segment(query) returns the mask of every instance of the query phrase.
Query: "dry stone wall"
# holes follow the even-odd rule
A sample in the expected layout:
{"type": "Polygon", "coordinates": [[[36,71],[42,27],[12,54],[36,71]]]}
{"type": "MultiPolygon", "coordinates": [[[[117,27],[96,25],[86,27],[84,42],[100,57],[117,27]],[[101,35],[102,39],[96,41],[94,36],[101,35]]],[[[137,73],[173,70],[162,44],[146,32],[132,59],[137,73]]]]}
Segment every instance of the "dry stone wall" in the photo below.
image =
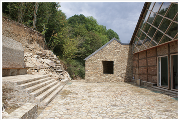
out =
{"type": "Polygon", "coordinates": [[[118,42],[115,40],[114,40],[106,46],[95,54],[86,60],[85,65],[85,80],[88,82],[112,82],[129,81],[132,77],[132,59],[131,46],[129,45],[122,45],[118,42]],[[113,61],[114,65],[113,66],[113,74],[104,74],[103,71],[103,61],[113,61]]]}
{"type": "MultiPolygon", "coordinates": [[[[17,62],[21,60],[24,64],[25,61],[24,67],[28,69],[27,72],[27,74],[48,74],[56,79],[63,81],[70,80],[71,80],[70,76],[69,75],[64,69],[61,62],[60,61],[53,53],[50,49],[49,51],[47,47],[45,44],[45,39],[43,35],[37,31],[31,28],[19,23],[9,19],[3,16],[2,19],[2,35],[5,37],[9,37],[7,38],[12,39],[22,44],[22,51],[24,48],[24,56],[22,59],[24,60],[18,59],[20,60],[15,59],[11,59],[11,63],[17,62]]],[[[10,70],[6,70],[3,72],[7,73],[11,73],[12,69],[10,70]]],[[[16,70],[17,74],[21,74],[23,72],[16,70]]],[[[15,67],[17,67],[17,63],[16,65],[14,64],[15,67]]],[[[3,41],[7,41],[4,39],[3,37],[3,41]]],[[[11,50],[11,53],[13,53],[13,50],[11,50]]],[[[10,56],[8,55],[3,55],[6,56],[10,56]]],[[[18,55],[16,58],[19,57],[18,55]]],[[[4,60],[6,58],[5,56],[4,60]]]]}

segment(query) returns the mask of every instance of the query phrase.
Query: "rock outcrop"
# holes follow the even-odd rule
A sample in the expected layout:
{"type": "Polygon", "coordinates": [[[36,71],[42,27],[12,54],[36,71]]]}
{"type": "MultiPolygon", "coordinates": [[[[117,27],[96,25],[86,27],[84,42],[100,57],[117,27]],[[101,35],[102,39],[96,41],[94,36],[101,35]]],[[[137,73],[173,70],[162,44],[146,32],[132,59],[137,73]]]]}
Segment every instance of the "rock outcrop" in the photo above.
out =
{"type": "MultiPolygon", "coordinates": [[[[51,76],[52,77],[57,80],[64,81],[71,80],[71,79],[68,73],[66,72],[61,64],[60,60],[56,57],[51,50],[45,50],[41,51],[36,51],[34,52],[35,54],[29,52],[25,52],[24,55],[24,61],[28,70],[27,69],[27,74],[39,74],[43,75],[47,74],[51,76]]],[[[31,48],[30,49],[31,51],[31,48]]]]}

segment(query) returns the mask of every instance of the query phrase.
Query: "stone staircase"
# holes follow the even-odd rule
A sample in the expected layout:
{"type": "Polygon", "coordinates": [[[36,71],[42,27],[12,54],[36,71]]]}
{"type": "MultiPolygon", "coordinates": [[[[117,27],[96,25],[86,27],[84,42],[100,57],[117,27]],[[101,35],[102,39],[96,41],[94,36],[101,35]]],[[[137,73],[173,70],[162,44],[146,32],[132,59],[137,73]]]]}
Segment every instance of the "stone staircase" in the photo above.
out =
{"type": "Polygon", "coordinates": [[[62,89],[65,86],[66,82],[61,82],[54,79],[53,79],[47,75],[18,75],[16,76],[2,77],[3,86],[7,88],[13,88],[15,96],[18,102],[19,101],[34,103],[38,104],[38,108],[42,108],[49,104],[62,89]]]}

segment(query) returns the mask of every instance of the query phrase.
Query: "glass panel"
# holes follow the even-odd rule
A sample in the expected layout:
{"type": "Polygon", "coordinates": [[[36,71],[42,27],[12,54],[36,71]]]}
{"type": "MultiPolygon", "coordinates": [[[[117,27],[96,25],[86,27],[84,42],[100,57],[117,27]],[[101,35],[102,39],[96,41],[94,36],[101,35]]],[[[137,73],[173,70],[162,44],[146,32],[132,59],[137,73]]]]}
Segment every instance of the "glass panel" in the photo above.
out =
{"type": "Polygon", "coordinates": [[[178,89],[178,55],[173,55],[173,68],[172,66],[173,76],[172,74],[173,78],[173,87],[174,89],[178,89]]]}
{"type": "Polygon", "coordinates": [[[172,24],[167,33],[167,34],[173,38],[174,38],[175,34],[176,35],[178,31],[178,24],[174,23],[172,23],[172,24]]]}
{"type": "Polygon", "coordinates": [[[166,31],[168,27],[171,22],[170,20],[166,19],[164,19],[160,27],[158,28],[164,32],[166,31]]]}
{"type": "Polygon", "coordinates": [[[147,22],[143,30],[147,33],[149,29],[150,26],[147,22]]]}
{"type": "Polygon", "coordinates": [[[162,2],[156,2],[156,3],[153,9],[153,12],[158,12],[160,5],[161,7],[162,2]]]}
{"type": "Polygon", "coordinates": [[[138,31],[137,37],[139,38],[141,34],[142,33],[140,29],[138,31]]]}
{"type": "Polygon", "coordinates": [[[156,30],[154,27],[151,27],[151,28],[148,34],[150,37],[154,37],[153,36],[156,30]]]}
{"type": "Polygon", "coordinates": [[[134,46],[134,53],[138,52],[137,48],[134,46]]]}
{"type": "Polygon", "coordinates": [[[178,5],[173,3],[171,6],[171,7],[167,15],[165,16],[171,19],[173,19],[176,14],[178,11],[178,5]]]}
{"type": "Polygon", "coordinates": [[[164,16],[167,10],[171,3],[169,2],[164,2],[159,12],[159,14],[163,15],[164,16]]]}
{"type": "Polygon", "coordinates": [[[138,41],[137,37],[134,42],[135,44],[136,46],[138,42],[138,41]]]}
{"type": "Polygon", "coordinates": [[[155,20],[153,24],[154,26],[158,27],[162,19],[162,17],[158,15],[155,20]]]}
{"type": "Polygon", "coordinates": [[[178,14],[175,19],[173,20],[177,22],[178,22],[178,14]]]}
{"type": "Polygon", "coordinates": [[[142,22],[139,28],[143,28],[144,22],[144,20],[142,20],[142,22]]]}
{"type": "Polygon", "coordinates": [[[144,40],[146,36],[143,32],[140,38],[140,40],[144,40]]]}
{"type": "Polygon", "coordinates": [[[144,20],[147,21],[148,18],[150,14],[150,11],[148,11],[144,20]]]}
{"type": "Polygon", "coordinates": [[[163,86],[168,87],[168,63],[167,56],[165,57],[161,57],[161,86],[163,86]]]}
{"type": "Polygon", "coordinates": [[[152,41],[151,40],[148,36],[145,41],[145,45],[149,48],[155,46],[156,44],[152,41]]]}
{"type": "Polygon", "coordinates": [[[171,41],[171,39],[169,38],[170,37],[164,36],[160,43],[161,44],[165,42],[171,41]]]}
{"type": "Polygon", "coordinates": [[[158,31],[153,39],[158,43],[159,43],[159,41],[161,38],[163,34],[159,31],[158,31]]]}
{"type": "Polygon", "coordinates": [[[155,2],[152,2],[150,5],[149,10],[152,10],[152,8],[155,2]]]}

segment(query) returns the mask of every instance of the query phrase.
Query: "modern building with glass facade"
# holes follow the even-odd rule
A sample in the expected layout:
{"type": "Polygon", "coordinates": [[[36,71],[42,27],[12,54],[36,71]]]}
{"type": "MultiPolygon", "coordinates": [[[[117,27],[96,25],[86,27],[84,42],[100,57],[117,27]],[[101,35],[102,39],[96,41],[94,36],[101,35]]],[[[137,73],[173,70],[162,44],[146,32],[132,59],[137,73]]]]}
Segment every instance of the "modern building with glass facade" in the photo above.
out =
{"type": "Polygon", "coordinates": [[[141,13],[137,24],[134,32],[131,39],[130,44],[131,46],[132,44],[133,62],[133,76],[135,79],[139,79],[143,81],[151,82],[152,83],[157,84],[157,86],[171,90],[177,91],[178,89],[178,3],[176,2],[151,2],[153,3],[146,2],[141,13]]]}

